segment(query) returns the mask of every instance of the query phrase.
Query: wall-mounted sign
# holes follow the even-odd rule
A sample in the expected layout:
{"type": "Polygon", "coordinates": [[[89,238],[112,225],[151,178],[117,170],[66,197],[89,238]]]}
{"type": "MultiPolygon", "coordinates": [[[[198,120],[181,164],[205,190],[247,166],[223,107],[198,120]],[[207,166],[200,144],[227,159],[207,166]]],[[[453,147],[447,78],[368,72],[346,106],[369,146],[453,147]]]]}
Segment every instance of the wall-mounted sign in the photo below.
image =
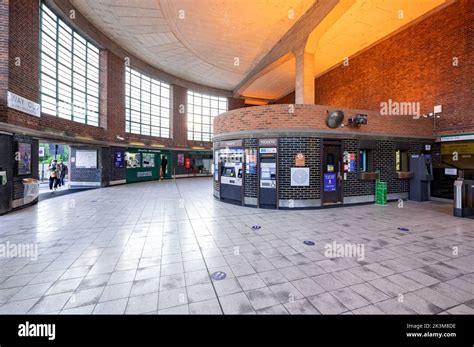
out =
{"type": "Polygon", "coordinates": [[[182,153],[178,153],[177,156],[177,165],[179,166],[183,166],[184,164],[184,154],[182,153]]]}
{"type": "Polygon", "coordinates": [[[26,175],[31,174],[31,144],[29,143],[18,143],[18,151],[19,155],[18,168],[18,175],[26,175]]]}
{"type": "Polygon", "coordinates": [[[431,151],[431,144],[425,144],[425,151],[431,151]]]}
{"type": "Polygon", "coordinates": [[[334,165],[329,165],[331,164],[327,165],[327,172],[334,172],[334,165]]]}
{"type": "Polygon", "coordinates": [[[310,168],[305,168],[297,167],[295,168],[291,168],[291,186],[309,186],[310,184],[310,168]]]}
{"type": "Polygon", "coordinates": [[[275,146],[275,148],[278,144],[278,139],[259,139],[259,146],[275,146]]]}
{"type": "Polygon", "coordinates": [[[184,165],[186,169],[190,169],[191,165],[191,158],[185,158],[185,163],[184,165]]]}
{"type": "Polygon", "coordinates": [[[256,149],[246,149],[245,157],[246,159],[246,173],[249,174],[257,174],[257,154],[256,149]]]}
{"type": "Polygon", "coordinates": [[[300,167],[305,166],[305,155],[302,153],[298,153],[295,157],[295,166],[300,167]]]}
{"type": "Polygon", "coordinates": [[[97,167],[97,150],[76,150],[76,168],[91,169],[96,169],[97,167]]]}
{"type": "Polygon", "coordinates": [[[221,141],[221,142],[216,144],[218,148],[235,147],[242,147],[243,145],[243,144],[242,140],[231,140],[227,141],[221,141]]]}
{"type": "Polygon", "coordinates": [[[336,174],[334,173],[324,173],[323,186],[324,184],[324,192],[331,192],[336,191],[336,174]]]}
{"type": "Polygon", "coordinates": [[[44,157],[45,153],[45,148],[43,147],[39,147],[39,157],[42,158],[44,157]]]}
{"type": "Polygon", "coordinates": [[[8,91],[7,96],[7,103],[8,107],[37,117],[41,117],[41,108],[39,104],[8,91]]]}
{"type": "Polygon", "coordinates": [[[356,154],[354,153],[350,153],[349,156],[349,163],[348,172],[356,172],[356,154]]]}
{"type": "Polygon", "coordinates": [[[143,172],[137,172],[137,177],[151,177],[153,176],[152,171],[147,171],[143,172]]]}
{"type": "Polygon", "coordinates": [[[277,148],[273,148],[275,147],[271,148],[261,148],[259,149],[259,153],[263,154],[272,153],[277,153],[277,148]]]}
{"type": "Polygon", "coordinates": [[[457,176],[457,169],[455,168],[445,168],[445,175],[457,176]]]}
{"type": "Polygon", "coordinates": [[[115,164],[115,168],[124,168],[124,165],[125,155],[123,151],[116,151],[115,154],[115,158],[114,160],[115,164]]]}

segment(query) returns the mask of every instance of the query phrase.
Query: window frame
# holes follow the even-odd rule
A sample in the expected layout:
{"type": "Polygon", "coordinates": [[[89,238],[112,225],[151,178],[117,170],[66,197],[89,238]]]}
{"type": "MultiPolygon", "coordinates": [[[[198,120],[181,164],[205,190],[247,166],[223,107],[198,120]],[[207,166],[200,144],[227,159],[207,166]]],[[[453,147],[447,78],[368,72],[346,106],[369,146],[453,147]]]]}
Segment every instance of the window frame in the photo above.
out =
{"type": "Polygon", "coordinates": [[[226,97],[211,95],[188,90],[187,93],[187,102],[186,113],[187,117],[186,121],[187,127],[187,140],[194,141],[208,142],[212,141],[213,131],[213,126],[214,118],[223,113],[228,111],[228,101],[226,97]]]}
{"type": "Polygon", "coordinates": [[[146,75],[130,66],[126,66],[125,71],[125,130],[127,133],[164,138],[172,138],[171,98],[171,85],[146,75]],[[144,108],[145,106],[149,111],[145,113],[144,108]],[[147,84],[149,88],[144,88],[144,84],[147,84]],[[163,95],[163,91],[167,91],[167,95],[163,95]],[[167,104],[166,108],[162,103],[167,104]],[[138,85],[134,84],[138,81],[138,85]]]}
{"type": "Polygon", "coordinates": [[[395,171],[398,172],[408,172],[410,171],[409,162],[409,151],[407,150],[401,149],[397,149],[395,152],[395,171]]]}
{"type": "Polygon", "coordinates": [[[100,127],[100,48],[81,34],[58,16],[52,9],[42,1],[40,5],[39,70],[39,94],[42,113],[83,124],[100,127]],[[78,95],[82,95],[82,103],[78,104],[76,100],[78,95]],[[83,116],[78,116],[78,108],[83,116]],[[83,47],[83,51],[79,48],[81,44],[83,47]],[[83,65],[83,70],[77,67],[83,65]],[[70,46],[66,45],[69,41],[70,46]]]}

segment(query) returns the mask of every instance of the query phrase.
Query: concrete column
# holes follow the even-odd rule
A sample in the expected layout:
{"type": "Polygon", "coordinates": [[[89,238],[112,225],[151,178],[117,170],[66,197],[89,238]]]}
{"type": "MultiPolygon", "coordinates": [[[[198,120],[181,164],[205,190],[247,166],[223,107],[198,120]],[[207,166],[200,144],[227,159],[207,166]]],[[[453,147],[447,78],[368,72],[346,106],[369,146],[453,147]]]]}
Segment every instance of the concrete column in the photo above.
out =
{"type": "Polygon", "coordinates": [[[305,52],[304,46],[295,50],[294,52],[296,60],[296,68],[295,91],[295,104],[314,104],[315,100],[314,77],[314,54],[305,52]]]}

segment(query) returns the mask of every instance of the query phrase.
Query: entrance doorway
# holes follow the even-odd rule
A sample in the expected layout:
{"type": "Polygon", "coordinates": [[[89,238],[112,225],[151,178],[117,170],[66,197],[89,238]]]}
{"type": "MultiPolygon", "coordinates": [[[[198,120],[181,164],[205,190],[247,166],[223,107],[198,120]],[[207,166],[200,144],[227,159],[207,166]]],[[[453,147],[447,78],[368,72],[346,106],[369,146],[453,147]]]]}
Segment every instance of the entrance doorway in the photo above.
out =
{"type": "Polygon", "coordinates": [[[332,141],[328,140],[323,142],[322,161],[322,204],[335,204],[342,203],[342,153],[340,141],[332,141]]]}

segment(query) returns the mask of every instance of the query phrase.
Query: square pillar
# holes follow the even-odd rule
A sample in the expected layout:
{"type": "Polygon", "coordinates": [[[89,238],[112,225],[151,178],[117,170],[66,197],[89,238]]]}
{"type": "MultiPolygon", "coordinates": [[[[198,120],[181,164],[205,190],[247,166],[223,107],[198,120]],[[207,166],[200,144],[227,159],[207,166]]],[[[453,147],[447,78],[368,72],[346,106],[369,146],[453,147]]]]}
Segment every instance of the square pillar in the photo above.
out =
{"type": "Polygon", "coordinates": [[[295,95],[295,104],[314,104],[315,100],[314,63],[314,54],[309,53],[305,51],[304,47],[298,49],[294,52],[296,61],[295,95]]]}

